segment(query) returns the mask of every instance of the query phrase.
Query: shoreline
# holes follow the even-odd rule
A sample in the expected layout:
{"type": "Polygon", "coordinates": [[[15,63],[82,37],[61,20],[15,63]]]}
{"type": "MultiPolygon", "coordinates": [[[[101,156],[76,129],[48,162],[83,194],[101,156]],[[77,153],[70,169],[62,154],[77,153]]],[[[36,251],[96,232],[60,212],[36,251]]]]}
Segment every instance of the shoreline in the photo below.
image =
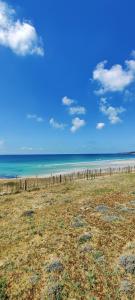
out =
{"type": "MultiPolygon", "coordinates": [[[[93,171],[97,171],[101,169],[102,172],[110,168],[122,168],[135,167],[135,158],[134,160],[130,159],[126,160],[118,159],[120,160],[111,160],[97,161],[89,162],[84,163],[85,165],[86,163],[87,167],[81,168],[75,168],[67,170],[62,170],[64,171],[50,173],[46,174],[32,175],[28,175],[12,177],[0,177],[0,181],[17,180],[24,179],[34,179],[38,178],[39,179],[46,178],[50,178],[54,176],[67,175],[76,174],[80,172],[81,173],[88,171],[86,170],[93,171]]],[[[79,164],[83,164],[81,161],[79,164]]]]}

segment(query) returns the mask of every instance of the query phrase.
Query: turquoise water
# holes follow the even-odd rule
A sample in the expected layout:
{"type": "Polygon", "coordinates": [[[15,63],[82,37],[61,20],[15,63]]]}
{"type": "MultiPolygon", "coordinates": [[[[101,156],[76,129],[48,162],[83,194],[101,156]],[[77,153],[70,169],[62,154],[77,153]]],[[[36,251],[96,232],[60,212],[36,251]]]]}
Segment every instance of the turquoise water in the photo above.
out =
{"type": "Polygon", "coordinates": [[[78,155],[75,154],[71,155],[0,155],[0,178],[13,178],[17,176],[19,177],[26,176],[41,176],[64,172],[73,171],[80,169],[88,169],[100,167],[105,167],[103,166],[112,162],[116,162],[120,160],[121,162],[126,160],[128,165],[128,162],[135,159],[135,155],[129,154],[82,154],[78,155]]]}

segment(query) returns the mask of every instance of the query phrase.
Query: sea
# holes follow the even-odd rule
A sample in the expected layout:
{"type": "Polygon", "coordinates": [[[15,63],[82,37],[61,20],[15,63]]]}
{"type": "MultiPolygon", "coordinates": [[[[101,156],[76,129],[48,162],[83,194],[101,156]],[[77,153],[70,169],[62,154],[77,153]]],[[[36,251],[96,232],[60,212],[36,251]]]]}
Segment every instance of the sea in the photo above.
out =
{"type": "Polygon", "coordinates": [[[0,178],[7,178],[26,177],[30,177],[37,176],[42,177],[47,176],[64,173],[67,173],[89,169],[94,169],[112,167],[118,167],[122,166],[135,165],[135,154],[54,154],[50,155],[0,155],[0,178]]]}

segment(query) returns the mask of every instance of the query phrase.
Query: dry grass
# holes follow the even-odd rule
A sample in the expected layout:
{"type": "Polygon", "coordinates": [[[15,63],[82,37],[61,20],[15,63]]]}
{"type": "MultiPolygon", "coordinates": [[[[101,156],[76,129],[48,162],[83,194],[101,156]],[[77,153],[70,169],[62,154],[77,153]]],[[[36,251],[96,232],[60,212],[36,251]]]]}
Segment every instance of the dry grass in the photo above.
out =
{"type": "Polygon", "coordinates": [[[94,180],[80,180],[70,183],[58,185],[38,191],[26,192],[14,195],[4,195],[0,197],[0,299],[49,300],[59,300],[64,299],[79,300],[83,299],[90,300],[99,299],[103,300],[130,299],[135,299],[134,287],[135,285],[135,267],[132,274],[127,272],[119,263],[119,258],[123,255],[135,255],[135,202],[129,202],[135,199],[135,174],[123,174],[105,177],[100,177],[94,180]],[[127,290],[125,287],[127,281],[127,290]],[[125,285],[123,289],[123,281],[125,285]]]}

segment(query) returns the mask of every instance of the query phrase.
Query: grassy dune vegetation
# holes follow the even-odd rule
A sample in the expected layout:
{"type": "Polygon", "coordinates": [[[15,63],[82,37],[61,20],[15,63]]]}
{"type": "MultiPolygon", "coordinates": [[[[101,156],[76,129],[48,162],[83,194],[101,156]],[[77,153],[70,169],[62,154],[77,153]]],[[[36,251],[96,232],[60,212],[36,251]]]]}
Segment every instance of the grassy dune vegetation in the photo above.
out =
{"type": "Polygon", "coordinates": [[[102,300],[135,299],[135,174],[115,174],[117,175],[99,177],[94,180],[77,180],[73,182],[60,184],[40,190],[0,196],[0,299],[46,300],[60,300],[64,299],[79,300],[102,300]]]}

